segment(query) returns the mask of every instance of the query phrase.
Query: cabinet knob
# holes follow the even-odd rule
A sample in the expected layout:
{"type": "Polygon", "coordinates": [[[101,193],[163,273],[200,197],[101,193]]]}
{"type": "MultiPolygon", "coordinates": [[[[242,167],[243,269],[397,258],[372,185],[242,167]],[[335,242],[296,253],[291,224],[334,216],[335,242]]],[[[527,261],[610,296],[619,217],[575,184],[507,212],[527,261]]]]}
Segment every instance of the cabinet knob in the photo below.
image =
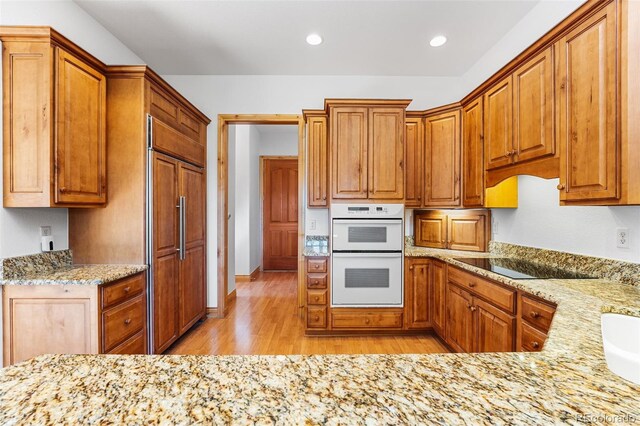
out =
{"type": "Polygon", "coordinates": [[[319,301],[319,297],[317,296],[315,296],[314,299],[314,301],[318,302],[319,301]]]}
{"type": "Polygon", "coordinates": [[[563,184],[558,184],[557,187],[558,190],[563,190],[565,189],[565,185],[563,184]]]}
{"type": "Polygon", "coordinates": [[[61,187],[59,190],[60,193],[65,193],[67,191],[66,187],[61,187]]]}
{"type": "Polygon", "coordinates": [[[365,324],[370,324],[370,319],[369,318],[365,318],[365,324]]]}
{"type": "Polygon", "coordinates": [[[472,305],[471,304],[467,304],[467,308],[470,309],[471,309],[472,305]]]}
{"type": "Polygon", "coordinates": [[[533,310],[530,314],[531,317],[533,318],[537,318],[541,315],[538,312],[534,311],[533,310]]]}
{"type": "Polygon", "coordinates": [[[539,342],[535,341],[531,343],[531,345],[532,347],[537,349],[537,347],[538,349],[540,345],[539,342]]]}
{"type": "Polygon", "coordinates": [[[131,319],[129,318],[128,318],[124,320],[124,324],[127,325],[129,325],[131,323],[131,319]]]}
{"type": "Polygon", "coordinates": [[[326,196],[323,196],[322,199],[324,201],[326,201],[326,196]]]}
{"type": "Polygon", "coordinates": [[[124,290],[125,294],[126,293],[130,292],[130,287],[125,287],[124,290]]]}
{"type": "Polygon", "coordinates": [[[315,321],[319,321],[320,318],[317,314],[314,318],[315,321]]]}
{"type": "Polygon", "coordinates": [[[413,270],[414,268],[414,266],[410,266],[409,269],[409,270],[413,270]]]}
{"type": "Polygon", "coordinates": [[[471,306],[470,310],[473,312],[476,311],[477,308],[475,306],[471,306]]]}
{"type": "Polygon", "coordinates": [[[476,283],[472,282],[470,282],[469,281],[468,286],[473,288],[474,287],[476,286],[476,283]]]}
{"type": "Polygon", "coordinates": [[[319,269],[319,265],[315,264],[317,265],[314,265],[314,269],[319,269]]]}

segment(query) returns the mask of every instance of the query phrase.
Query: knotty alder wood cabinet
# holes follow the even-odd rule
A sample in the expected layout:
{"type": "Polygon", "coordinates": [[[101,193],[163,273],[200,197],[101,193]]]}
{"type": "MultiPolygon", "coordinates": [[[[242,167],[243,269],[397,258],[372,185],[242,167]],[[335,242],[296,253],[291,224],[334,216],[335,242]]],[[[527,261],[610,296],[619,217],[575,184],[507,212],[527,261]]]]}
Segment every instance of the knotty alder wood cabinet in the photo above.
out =
{"type": "Polygon", "coordinates": [[[3,296],[4,365],[11,365],[46,353],[77,354],[147,354],[147,334],[146,319],[147,313],[146,280],[145,273],[143,272],[126,278],[103,285],[43,285],[5,286],[3,296]]]}
{"type": "Polygon", "coordinates": [[[5,207],[99,207],[107,203],[106,148],[106,78],[103,73],[105,65],[49,27],[0,27],[0,37],[3,47],[2,61],[3,73],[3,202],[5,207]]]}
{"type": "Polygon", "coordinates": [[[425,161],[424,202],[424,207],[457,207],[461,205],[460,190],[460,154],[461,144],[460,109],[458,106],[450,110],[427,116],[425,120],[425,146],[424,157],[425,161]]]}
{"type": "Polygon", "coordinates": [[[404,196],[404,155],[405,111],[410,101],[406,100],[345,100],[329,99],[324,102],[329,115],[329,124],[331,167],[330,179],[333,199],[350,200],[370,199],[375,200],[402,200],[404,196]]]}
{"type": "Polygon", "coordinates": [[[491,232],[490,227],[490,210],[452,210],[448,211],[434,210],[428,211],[416,211],[414,217],[414,242],[416,246],[447,249],[474,251],[486,251],[491,232]]]}
{"type": "Polygon", "coordinates": [[[307,198],[307,204],[309,208],[320,207],[328,208],[328,155],[327,116],[325,110],[304,110],[303,113],[307,128],[307,179],[308,183],[307,198]]]}

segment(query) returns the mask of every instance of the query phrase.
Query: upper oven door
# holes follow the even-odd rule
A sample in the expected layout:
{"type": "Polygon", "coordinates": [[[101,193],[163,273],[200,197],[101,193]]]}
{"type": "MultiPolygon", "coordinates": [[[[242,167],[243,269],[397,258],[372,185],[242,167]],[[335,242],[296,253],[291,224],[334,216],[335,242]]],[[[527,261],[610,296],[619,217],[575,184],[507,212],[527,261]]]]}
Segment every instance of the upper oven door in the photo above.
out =
{"type": "Polygon", "coordinates": [[[404,233],[401,219],[384,219],[376,220],[350,219],[333,219],[333,228],[332,251],[401,251],[403,248],[404,233]]]}

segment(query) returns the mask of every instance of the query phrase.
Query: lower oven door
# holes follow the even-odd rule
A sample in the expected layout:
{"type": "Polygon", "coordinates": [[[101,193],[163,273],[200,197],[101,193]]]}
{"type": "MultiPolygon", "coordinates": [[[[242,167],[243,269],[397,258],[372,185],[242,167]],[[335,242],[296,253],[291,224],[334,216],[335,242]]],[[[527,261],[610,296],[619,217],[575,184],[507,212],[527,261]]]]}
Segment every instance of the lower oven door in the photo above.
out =
{"type": "Polygon", "coordinates": [[[403,307],[403,258],[402,253],[338,253],[334,252],[332,260],[331,292],[332,306],[341,307],[403,307]]]}

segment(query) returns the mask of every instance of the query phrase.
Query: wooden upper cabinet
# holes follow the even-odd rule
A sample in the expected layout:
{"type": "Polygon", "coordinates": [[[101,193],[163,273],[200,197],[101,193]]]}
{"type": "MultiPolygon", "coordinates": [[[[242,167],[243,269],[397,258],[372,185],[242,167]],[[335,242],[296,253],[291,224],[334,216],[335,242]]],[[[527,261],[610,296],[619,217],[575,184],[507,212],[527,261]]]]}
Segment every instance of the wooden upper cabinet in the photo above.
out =
{"type": "Polygon", "coordinates": [[[398,100],[345,100],[326,100],[325,105],[329,112],[329,125],[331,165],[330,179],[333,199],[343,199],[404,200],[404,159],[405,109],[410,101],[398,100]]]}
{"type": "Polygon", "coordinates": [[[425,123],[425,187],[424,206],[453,207],[460,206],[460,147],[461,143],[460,134],[460,108],[427,117],[425,123]]]}
{"type": "Polygon", "coordinates": [[[369,117],[368,178],[368,199],[399,200],[404,199],[404,134],[405,130],[404,115],[404,108],[383,108],[378,107],[369,109],[369,117]]]}
{"type": "Polygon", "coordinates": [[[492,87],[484,96],[484,126],[485,146],[484,150],[485,162],[485,169],[489,170],[511,164],[513,154],[512,141],[513,134],[512,129],[513,120],[512,113],[512,78],[509,76],[492,87]]]}
{"type": "Polygon", "coordinates": [[[333,199],[366,199],[368,195],[367,190],[367,183],[368,175],[367,171],[368,139],[368,109],[364,107],[332,107],[330,114],[331,148],[331,169],[332,195],[333,199]]]}
{"type": "Polygon", "coordinates": [[[3,97],[5,106],[3,110],[3,197],[4,207],[82,207],[103,206],[107,200],[106,151],[106,81],[103,64],[48,27],[0,27],[0,39],[3,44],[3,97]]]}
{"type": "Polygon", "coordinates": [[[328,156],[327,119],[325,115],[312,115],[307,118],[308,164],[308,171],[307,175],[308,185],[308,207],[328,207],[328,156]]]}
{"type": "Polygon", "coordinates": [[[482,207],[484,204],[484,150],[483,127],[483,106],[482,97],[478,97],[463,107],[462,114],[462,167],[463,179],[462,186],[463,198],[462,203],[464,207],[482,207]]]}
{"type": "Polygon", "coordinates": [[[513,74],[513,148],[515,152],[513,156],[514,162],[520,162],[539,158],[555,154],[555,142],[553,108],[554,97],[553,88],[554,79],[553,66],[553,48],[551,47],[531,59],[516,70],[513,74]]]}
{"type": "Polygon", "coordinates": [[[106,201],[106,79],[104,75],[67,52],[56,47],[57,64],[56,69],[56,95],[55,110],[57,129],[57,135],[55,139],[55,204],[102,204],[106,201]]]}
{"type": "Polygon", "coordinates": [[[490,237],[490,210],[478,209],[476,210],[438,210],[416,211],[414,221],[414,242],[416,246],[472,251],[487,251],[490,237]]]}
{"type": "Polygon", "coordinates": [[[617,105],[617,72],[616,1],[610,4],[564,35],[557,43],[558,60],[557,89],[558,139],[561,152],[560,181],[560,199],[564,201],[581,201],[615,199],[620,196],[620,145],[616,135],[617,105]]]}
{"type": "Polygon", "coordinates": [[[416,117],[408,117],[405,121],[405,207],[422,207],[424,165],[423,167],[424,140],[424,130],[422,118],[416,117]]]}

